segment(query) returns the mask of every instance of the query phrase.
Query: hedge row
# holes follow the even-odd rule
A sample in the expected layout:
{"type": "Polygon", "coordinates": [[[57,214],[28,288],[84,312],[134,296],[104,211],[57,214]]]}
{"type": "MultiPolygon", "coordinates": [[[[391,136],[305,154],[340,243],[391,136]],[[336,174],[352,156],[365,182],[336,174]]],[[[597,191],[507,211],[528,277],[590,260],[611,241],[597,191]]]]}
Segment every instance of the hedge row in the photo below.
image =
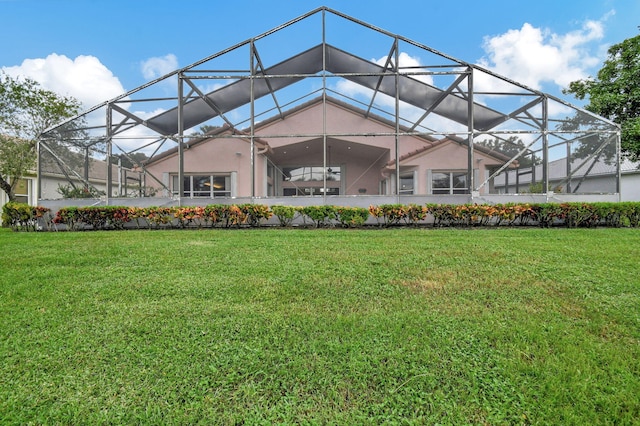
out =
{"type": "Polygon", "coordinates": [[[231,228],[264,226],[269,219],[275,216],[279,225],[283,227],[297,225],[317,228],[330,226],[357,227],[376,225],[381,227],[400,226],[466,227],[481,226],[532,226],[549,227],[553,226],[576,227],[640,227],[640,202],[622,202],[618,203],[565,203],[473,205],[432,204],[420,205],[387,204],[366,208],[325,205],[300,207],[253,204],[228,205],[216,204],[203,207],[134,207],[112,206],[88,207],[64,207],[54,215],[46,208],[17,203],[8,203],[3,208],[3,223],[15,230],[81,230],[191,228],[231,228]]]}

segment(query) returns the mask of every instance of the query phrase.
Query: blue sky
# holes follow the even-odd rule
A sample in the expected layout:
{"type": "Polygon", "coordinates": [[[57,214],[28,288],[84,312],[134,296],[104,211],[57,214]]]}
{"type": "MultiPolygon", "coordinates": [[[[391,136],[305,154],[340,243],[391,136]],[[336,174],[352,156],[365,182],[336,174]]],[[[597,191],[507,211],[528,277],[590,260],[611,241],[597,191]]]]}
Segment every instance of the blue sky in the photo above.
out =
{"type": "MultiPolygon", "coordinates": [[[[534,1],[486,0],[433,1],[429,0],[388,1],[333,0],[317,1],[271,0],[267,1],[139,0],[0,0],[0,14],[3,24],[0,28],[0,68],[11,75],[26,75],[38,81],[48,89],[77,97],[88,107],[141,85],[158,75],[183,66],[264,32],[320,6],[326,6],[388,31],[404,36],[466,62],[480,64],[512,79],[561,97],[573,103],[577,101],[560,93],[563,86],[574,77],[582,78],[596,73],[606,56],[606,47],[638,34],[640,22],[640,0],[538,0],[534,1]]],[[[388,53],[389,46],[383,46],[381,56],[388,53]]]]}

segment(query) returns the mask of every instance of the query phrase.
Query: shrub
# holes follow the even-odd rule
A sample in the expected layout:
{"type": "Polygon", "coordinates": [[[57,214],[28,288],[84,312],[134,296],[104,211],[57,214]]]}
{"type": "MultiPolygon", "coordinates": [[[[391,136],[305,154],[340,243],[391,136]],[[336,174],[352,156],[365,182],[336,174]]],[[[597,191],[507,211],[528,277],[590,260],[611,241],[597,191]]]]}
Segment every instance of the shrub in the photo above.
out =
{"type": "Polygon", "coordinates": [[[379,224],[383,225],[387,227],[398,224],[402,220],[406,218],[407,212],[406,206],[399,204],[385,204],[378,206],[370,206],[369,209],[370,214],[375,217],[379,224]]]}
{"type": "Polygon", "coordinates": [[[461,205],[443,204],[411,205],[389,204],[367,208],[328,206],[324,205],[303,207],[277,206],[270,208],[266,205],[254,204],[229,205],[217,204],[200,207],[148,207],[144,208],[115,206],[69,207],[61,208],[51,221],[46,217],[50,215],[49,209],[18,203],[8,203],[3,207],[2,216],[5,225],[17,230],[37,230],[40,222],[50,228],[50,223],[63,224],[70,230],[124,229],[127,223],[135,221],[138,228],[145,226],[151,229],[175,227],[224,227],[259,226],[275,214],[282,226],[290,226],[296,214],[311,221],[318,228],[338,222],[344,227],[360,227],[373,215],[380,226],[391,226],[401,223],[416,226],[430,214],[434,217],[433,226],[476,226],[525,225],[536,224],[541,227],[559,226],[574,227],[592,227],[597,226],[618,227],[623,226],[640,227],[640,202],[625,202],[620,203],[569,203],[513,204],[473,204],[461,205]]]}
{"type": "Polygon", "coordinates": [[[265,205],[257,204],[244,204],[237,206],[245,216],[243,221],[253,227],[260,226],[261,221],[270,219],[273,214],[269,207],[265,205]]]}
{"type": "Polygon", "coordinates": [[[92,186],[84,186],[79,188],[71,185],[58,185],[57,192],[61,194],[63,198],[67,199],[90,198],[99,198],[106,193],[98,190],[92,186]]]}
{"type": "Polygon", "coordinates": [[[150,207],[144,209],[143,213],[148,223],[150,228],[168,228],[172,227],[173,222],[175,218],[175,208],[171,207],[150,207]]]}
{"type": "Polygon", "coordinates": [[[316,227],[320,227],[325,226],[330,224],[330,219],[335,218],[335,206],[325,205],[318,206],[310,206],[302,207],[300,211],[304,215],[313,221],[316,227]]]}
{"type": "Polygon", "coordinates": [[[598,225],[600,218],[596,204],[578,203],[564,203],[560,205],[561,211],[561,216],[564,221],[565,226],[570,227],[590,227],[598,225]]]}
{"type": "Polygon", "coordinates": [[[8,226],[15,231],[34,231],[39,230],[39,220],[43,219],[45,224],[48,227],[49,220],[45,217],[50,215],[50,209],[38,206],[31,206],[25,203],[9,202],[3,206],[2,213],[2,218],[3,226],[8,226]]]}
{"type": "Polygon", "coordinates": [[[406,214],[404,218],[407,223],[414,226],[417,226],[419,222],[425,220],[428,212],[428,207],[415,204],[409,204],[405,209],[406,214]]]}
{"type": "Polygon", "coordinates": [[[174,217],[178,220],[178,225],[183,228],[195,226],[199,228],[202,226],[202,220],[205,215],[205,207],[183,207],[175,209],[174,213],[174,217]]]}
{"type": "Polygon", "coordinates": [[[433,227],[449,226],[453,223],[454,219],[454,215],[453,210],[455,206],[447,204],[427,204],[426,206],[428,213],[432,215],[434,219],[433,227]]]}
{"type": "Polygon", "coordinates": [[[360,207],[335,207],[334,216],[336,220],[340,222],[343,227],[359,227],[363,225],[369,217],[369,213],[368,209],[360,207]]]}
{"type": "Polygon", "coordinates": [[[298,208],[290,206],[275,205],[270,207],[273,214],[277,217],[281,226],[286,227],[291,226],[294,218],[298,208]]]}
{"type": "Polygon", "coordinates": [[[563,209],[559,204],[551,203],[542,203],[540,204],[536,204],[532,206],[533,219],[538,222],[539,227],[549,227],[553,226],[555,222],[559,219],[563,219],[562,215],[563,209]]]}

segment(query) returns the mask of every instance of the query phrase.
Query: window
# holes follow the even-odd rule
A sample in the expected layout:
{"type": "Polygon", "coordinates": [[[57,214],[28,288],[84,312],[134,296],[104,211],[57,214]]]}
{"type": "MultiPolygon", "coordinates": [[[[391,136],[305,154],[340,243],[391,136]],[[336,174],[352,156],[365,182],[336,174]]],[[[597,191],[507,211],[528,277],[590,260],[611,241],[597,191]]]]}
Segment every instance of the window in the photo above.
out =
{"type": "Polygon", "coordinates": [[[414,176],[413,172],[406,174],[400,174],[400,187],[399,194],[409,195],[414,193],[414,176]]]}
{"type": "Polygon", "coordinates": [[[467,172],[457,171],[459,172],[433,172],[431,182],[432,194],[468,194],[467,172]]]}
{"type": "Polygon", "coordinates": [[[331,187],[325,188],[317,186],[315,187],[291,187],[283,188],[283,196],[316,196],[325,194],[326,195],[340,195],[340,188],[335,187],[331,187]]]}
{"type": "Polygon", "coordinates": [[[31,190],[31,179],[19,179],[16,184],[14,191],[15,195],[15,201],[22,203],[29,203],[31,190]]]}
{"type": "MultiPolygon", "coordinates": [[[[298,182],[322,182],[324,179],[324,168],[320,166],[305,166],[301,167],[283,167],[283,181],[298,182]]],[[[326,177],[327,181],[340,181],[341,169],[339,166],[334,166],[326,168],[326,177]]]]}
{"type": "MultiPolygon", "coordinates": [[[[203,198],[226,197],[231,197],[231,191],[230,176],[220,175],[188,175],[183,177],[184,179],[184,190],[183,197],[195,198],[199,197],[203,198]]],[[[179,184],[177,175],[172,175],[172,192],[177,195],[178,192],[179,184]]]]}
{"type": "Polygon", "coordinates": [[[332,166],[325,168],[321,166],[300,166],[296,167],[282,167],[282,181],[281,188],[283,196],[308,196],[331,195],[339,195],[341,192],[341,172],[344,170],[339,166],[332,166]],[[324,181],[326,175],[326,188],[324,188],[324,181]]]}

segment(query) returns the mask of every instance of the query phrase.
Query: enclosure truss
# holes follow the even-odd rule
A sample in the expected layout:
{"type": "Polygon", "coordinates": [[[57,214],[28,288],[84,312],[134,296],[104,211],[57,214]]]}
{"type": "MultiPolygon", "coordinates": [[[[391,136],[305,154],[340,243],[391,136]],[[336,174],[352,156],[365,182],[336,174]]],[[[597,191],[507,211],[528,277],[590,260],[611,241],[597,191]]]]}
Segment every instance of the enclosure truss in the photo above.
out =
{"type": "Polygon", "coordinates": [[[314,203],[369,203],[368,197],[398,202],[410,199],[465,202],[498,201],[515,194],[543,197],[547,200],[597,196],[618,200],[620,189],[620,129],[615,123],[473,64],[461,61],[426,46],[323,6],[271,30],[212,55],[105,102],[46,131],[38,144],[38,199],[55,198],[43,180],[57,176],[73,188],[88,191],[101,203],[129,203],[180,204],[212,203],[210,199],[285,202],[286,194],[311,195],[314,203]],[[462,166],[444,170],[420,165],[421,156],[445,141],[457,144],[462,166]],[[188,158],[200,143],[219,141],[235,147],[236,157],[212,154],[207,167],[188,158]],[[334,115],[336,107],[376,124],[369,126],[338,126],[334,115]],[[302,125],[284,125],[295,121],[296,113],[313,107],[322,112],[302,125]],[[373,175],[379,176],[378,191],[361,183],[373,175]],[[450,192],[435,190],[450,176],[450,192]]]}

